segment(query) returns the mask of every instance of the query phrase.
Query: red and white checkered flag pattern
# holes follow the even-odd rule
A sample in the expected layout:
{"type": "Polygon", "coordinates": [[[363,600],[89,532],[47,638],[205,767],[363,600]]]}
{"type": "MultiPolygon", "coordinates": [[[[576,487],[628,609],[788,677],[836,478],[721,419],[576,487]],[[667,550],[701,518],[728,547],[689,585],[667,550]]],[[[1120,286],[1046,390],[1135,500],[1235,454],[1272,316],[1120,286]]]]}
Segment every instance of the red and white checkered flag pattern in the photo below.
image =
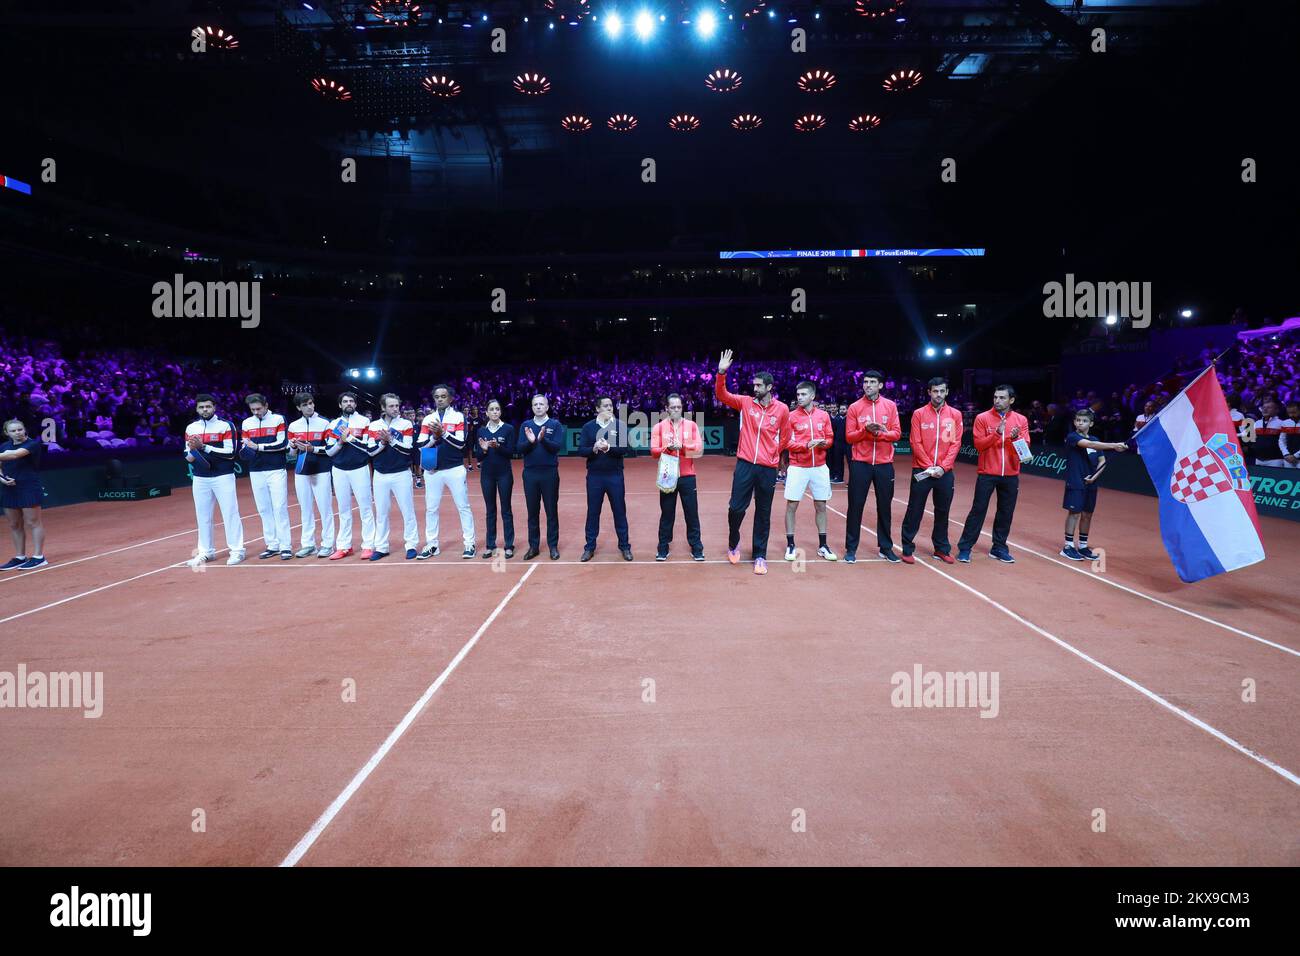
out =
{"type": "Polygon", "coordinates": [[[1180,460],[1172,476],[1170,490],[1176,500],[1186,503],[1201,501],[1220,493],[1233,490],[1232,480],[1217,458],[1206,446],[1201,445],[1193,455],[1186,456],[1180,460]]]}

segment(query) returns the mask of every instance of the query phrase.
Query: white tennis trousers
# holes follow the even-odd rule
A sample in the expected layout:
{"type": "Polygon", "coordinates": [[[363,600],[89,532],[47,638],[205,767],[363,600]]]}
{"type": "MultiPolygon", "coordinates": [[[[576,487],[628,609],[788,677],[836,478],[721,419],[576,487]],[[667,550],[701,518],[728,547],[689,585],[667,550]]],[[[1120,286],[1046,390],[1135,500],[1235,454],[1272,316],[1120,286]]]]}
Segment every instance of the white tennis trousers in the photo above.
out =
{"type": "Polygon", "coordinates": [[[475,541],[475,530],[473,516],[469,503],[466,468],[462,465],[453,468],[434,471],[424,470],[426,509],[425,547],[439,545],[439,509],[444,488],[449,491],[459,513],[463,542],[466,549],[473,548],[475,541]]]}

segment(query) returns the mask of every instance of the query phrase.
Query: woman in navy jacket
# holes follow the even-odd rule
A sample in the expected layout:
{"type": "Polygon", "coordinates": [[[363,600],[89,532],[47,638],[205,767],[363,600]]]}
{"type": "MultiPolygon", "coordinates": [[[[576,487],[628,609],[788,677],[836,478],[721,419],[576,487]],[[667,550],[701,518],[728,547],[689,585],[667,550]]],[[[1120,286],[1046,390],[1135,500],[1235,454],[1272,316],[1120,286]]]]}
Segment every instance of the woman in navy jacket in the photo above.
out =
{"type": "Polygon", "coordinates": [[[493,400],[487,406],[487,423],[477,429],[473,451],[474,456],[480,463],[480,482],[485,501],[487,528],[486,550],[482,556],[486,559],[494,556],[497,540],[497,500],[499,495],[505,547],[504,557],[512,558],[514,554],[514,525],[511,499],[514,482],[512,460],[516,442],[515,428],[501,420],[502,409],[499,401],[493,400]]]}

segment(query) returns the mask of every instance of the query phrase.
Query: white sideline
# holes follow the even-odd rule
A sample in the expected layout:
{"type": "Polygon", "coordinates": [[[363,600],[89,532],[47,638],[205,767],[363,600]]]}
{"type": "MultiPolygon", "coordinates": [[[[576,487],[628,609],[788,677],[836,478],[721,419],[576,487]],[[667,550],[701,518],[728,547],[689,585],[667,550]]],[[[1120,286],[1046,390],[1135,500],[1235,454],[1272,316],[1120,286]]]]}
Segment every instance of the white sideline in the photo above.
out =
{"type": "MultiPolygon", "coordinates": [[[[1038,634],[1044,637],[1110,676],[1137,691],[1156,703],[1287,780],[1294,785],[1300,786],[1300,776],[1260,754],[1248,748],[1212,726],[1173,704],[1137,682],[1104,664],[1011,610],[985,594],[946,572],[922,560],[918,564],[942,576],[1038,634]]],[[[847,519],[846,514],[828,506],[828,509],[847,519]]],[[[861,524],[862,529],[875,534],[871,529],[861,524]]]]}
{"type": "MultiPolygon", "coordinates": [[[[1052,556],[1012,541],[1008,541],[1009,546],[1029,553],[1091,579],[1111,586],[1138,597],[1265,645],[1269,646],[1300,658],[1300,650],[1275,642],[1191,610],[1165,601],[1105,577],[1091,573],[1072,563],[1068,563],[1052,556]]],[[[960,527],[965,523],[949,517],[949,523],[960,527]]],[[[981,536],[991,538],[991,533],[981,530],[981,536]]],[[[894,501],[904,505],[908,504],[895,496],[894,501]]],[[[933,518],[934,514],[930,508],[924,511],[933,518]]]]}
{"type": "Polygon", "coordinates": [[[411,725],[431,699],[509,602],[540,565],[533,564],[522,576],[442,672],[409,710],[363,767],[357,772],[348,784],[320,816],[279,865],[283,867],[293,867],[312,846],[324,830],[366,780],[411,725]]]}

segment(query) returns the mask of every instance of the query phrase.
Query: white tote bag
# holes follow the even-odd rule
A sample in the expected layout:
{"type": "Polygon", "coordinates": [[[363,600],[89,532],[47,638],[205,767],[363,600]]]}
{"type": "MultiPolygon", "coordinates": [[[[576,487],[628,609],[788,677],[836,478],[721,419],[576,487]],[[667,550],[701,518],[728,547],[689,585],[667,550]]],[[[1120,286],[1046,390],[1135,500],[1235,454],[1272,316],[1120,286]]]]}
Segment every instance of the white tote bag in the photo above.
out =
{"type": "MultiPolygon", "coordinates": [[[[660,455],[657,476],[657,486],[661,493],[670,494],[676,491],[680,473],[680,462],[678,457],[665,452],[660,455]]],[[[681,445],[681,439],[679,435],[673,434],[674,442],[681,445]]]]}

